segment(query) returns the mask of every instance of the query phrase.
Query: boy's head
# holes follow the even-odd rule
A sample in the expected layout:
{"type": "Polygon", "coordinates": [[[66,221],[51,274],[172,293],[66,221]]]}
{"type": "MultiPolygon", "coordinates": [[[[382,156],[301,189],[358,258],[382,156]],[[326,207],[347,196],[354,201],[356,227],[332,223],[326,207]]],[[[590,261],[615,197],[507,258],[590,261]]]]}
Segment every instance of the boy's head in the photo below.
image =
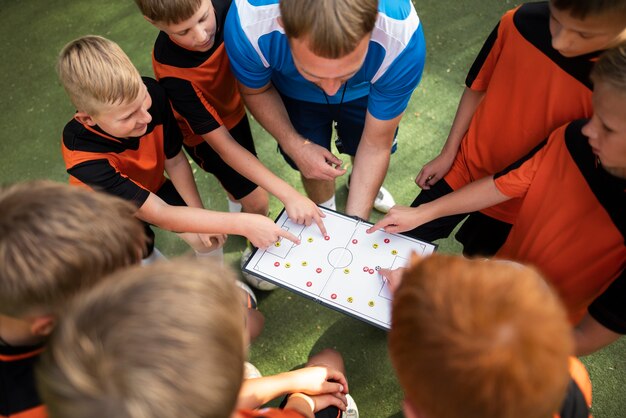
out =
{"type": "Polygon", "coordinates": [[[356,74],[361,67],[368,51],[369,40],[378,16],[378,0],[280,0],[281,23],[289,40],[294,63],[300,74],[307,80],[316,84],[329,95],[335,95],[342,84],[356,74]]]}
{"type": "Polygon", "coordinates": [[[606,49],[614,46],[626,39],[626,0],[550,0],[550,30],[552,38],[552,46],[564,56],[569,57],[578,56],[606,49]]]}
{"type": "Polygon", "coordinates": [[[217,29],[216,15],[211,0],[134,0],[146,19],[156,27],[167,34],[177,44],[189,50],[202,52],[207,51],[213,47],[217,29]]]}
{"type": "Polygon", "coordinates": [[[408,416],[426,416],[430,418],[456,417],[507,418],[530,418],[551,417],[563,401],[568,379],[568,357],[573,348],[571,330],[564,310],[557,298],[534,270],[509,262],[465,259],[459,256],[435,255],[417,262],[404,273],[402,282],[394,296],[389,346],[391,358],[405,393],[405,409],[408,416]]]}
{"type": "Polygon", "coordinates": [[[0,314],[14,318],[29,319],[41,316],[55,316],[62,311],[71,297],[81,290],[91,287],[106,275],[123,266],[139,261],[146,244],[144,228],[134,215],[136,208],[125,201],[102,193],[91,192],[81,188],[47,181],[36,181],[20,183],[0,188],[0,314]]]}
{"type": "Polygon", "coordinates": [[[61,82],[77,110],[74,117],[82,123],[92,126],[97,125],[107,133],[117,138],[137,137],[144,134],[152,118],[148,111],[151,105],[151,98],[138,72],[130,60],[117,44],[107,39],[97,36],[84,36],[69,43],[63,48],[58,58],[57,71],[61,82]]]}
{"type": "Polygon", "coordinates": [[[173,417],[220,418],[229,417],[234,409],[243,376],[244,348],[243,310],[232,273],[217,265],[184,259],[158,265],[140,266],[118,272],[74,303],[54,334],[38,371],[41,395],[53,418],[116,417],[169,418],[173,417]]]}
{"type": "Polygon", "coordinates": [[[589,144],[601,163],[610,173],[626,179],[626,41],[619,45],[605,52],[594,66],[591,77],[594,84],[593,99],[594,114],[591,119],[583,128],[583,132],[589,139],[589,144]]]}

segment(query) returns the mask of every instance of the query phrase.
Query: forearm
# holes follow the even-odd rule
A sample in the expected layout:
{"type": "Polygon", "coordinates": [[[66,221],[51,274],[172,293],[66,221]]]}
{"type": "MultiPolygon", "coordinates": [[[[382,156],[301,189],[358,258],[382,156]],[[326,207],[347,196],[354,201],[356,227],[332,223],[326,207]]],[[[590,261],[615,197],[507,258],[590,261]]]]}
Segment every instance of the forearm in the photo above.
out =
{"type": "Polygon", "coordinates": [[[424,223],[446,216],[471,212],[478,211],[503,202],[510,199],[510,198],[499,191],[494,182],[493,176],[489,176],[471,183],[451,193],[430,202],[420,205],[417,209],[421,210],[425,219],[424,223]]]}
{"type": "Polygon", "coordinates": [[[237,408],[247,408],[252,409],[257,408],[273,399],[283,396],[298,389],[293,387],[293,383],[289,376],[289,372],[271,376],[251,379],[245,379],[240,390],[237,403],[237,408]]]}
{"type": "Polygon", "coordinates": [[[466,87],[462,95],[447,139],[441,151],[441,154],[450,156],[453,159],[458,151],[460,144],[468,129],[472,118],[485,93],[472,90],[466,87]]]}
{"type": "Polygon", "coordinates": [[[361,145],[355,158],[350,181],[350,189],[346,206],[346,214],[353,216],[357,216],[366,220],[369,218],[370,212],[375,198],[384,180],[389,165],[390,149],[379,150],[375,152],[375,148],[361,145]]]}
{"type": "Polygon", "coordinates": [[[221,127],[203,136],[205,140],[220,156],[226,163],[236,171],[248,179],[266,190],[284,202],[290,195],[299,193],[295,189],[268,169],[262,162],[233,138],[225,127],[221,127]]]}
{"type": "Polygon", "coordinates": [[[377,193],[385,178],[389,164],[391,146],[393,141],[394,135],[402,115],[396,117],[390,120],[380,120],[375,118],[367,111],[363,132],[355,158],[350,183],[351,187],[346,207],[346,212],[351,215],[359,216],[364,219],[368,219],[372,205],[377,193]]]}
{"type": "Polygon", "coordinates": [[[203,206],[191,168],[187,159],[182,150],[181,150],[178,155],[165,161],[165,170],[178,192],[189,207],[202,208],[203,206]]]}
{"type": "Polygon", "coordinates": [[[143,221],[153,224],[163,229],[180,233],[232,234],[243,235],[244,230],[243,227],[246,223],[246,216],[256,216],[243,213],[231,213],[212,211],[200,208],[183,206],[173,206],[166,203],[157,196],[151,193],[148,198],[136,213],[136,216],[143,221]]]}
{"type": "Polygon", "coordinates": [[[243,85],[239,84],[242,97],[249,111],[260,124],[267,131],[274,137],[285,152],[290,155],[301,146],[305,139],[299,135],[291,123],[283,102],[278,92],[271,83],[263,88],[255,90],[247,88],[243,85]]]}
{"type": "Polygon", "coordinates": [[[616,333],[605,327],[595,320],[591,315],[587,314],[579,324],[574,329],[574,336],[577,356],[583,356],[588,355],[610,344],[620,338],[620,334],[616,333]]]}

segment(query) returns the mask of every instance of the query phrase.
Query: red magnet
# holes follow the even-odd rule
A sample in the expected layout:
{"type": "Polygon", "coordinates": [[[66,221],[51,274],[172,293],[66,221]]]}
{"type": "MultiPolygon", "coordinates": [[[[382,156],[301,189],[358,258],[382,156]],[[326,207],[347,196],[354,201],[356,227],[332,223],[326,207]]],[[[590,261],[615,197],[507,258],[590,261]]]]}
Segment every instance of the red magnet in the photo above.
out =
{"type": "Polygon", "coordinates": [[[311,287],[312,286],[312,282],[310,281],[309,280],[306,284],[307,287],[311,287]]]}
{"type": "Polygon", "coordinates": [[[324,235],[324,240],[328,241],[329,239],[330,241],[330,238],[327,234],[325,237],[324,235]]]}
{"type": "Polygon", "coordinates": [[[366,266],[364,266],[363,269],[364,272],[368,272],[369,270],[370,269],[366,266]]]}
{"type": "Polygon", "coordinates": [[[384,243],[389,243],[390,241],[390,239],[386,238],[384,239],[384,243]]]}
{"type": "Polygon", "coordinates": [[[334,292],[332,295],[331,293],[331,299],[333,299],[333,300],[337,298],[337,296],[334,292]]]}
{"type": "Polygon", "coordinates": [[[322,271],[322,269],[318,267],[316,270],[317,273],[321,273],[322,271]]]}
{"type": "Polygon", "coordinates": [[[280,263],[279,262],[275,262],[274,265],[275,267],[279,267],[280,265],[280,263]]]}
{"type": "Polygon", "coordinates": [[[369,269],[368,273],[369,271],[369,274],[374,274],[375,269],[374,271],[374,269],[369,269]]]}
{"type": "Polygon", "coordinates": [[[357,239],[353,239],[352,242],[353,244],[357,244],[358,242],[358,240],[357,239]]]}

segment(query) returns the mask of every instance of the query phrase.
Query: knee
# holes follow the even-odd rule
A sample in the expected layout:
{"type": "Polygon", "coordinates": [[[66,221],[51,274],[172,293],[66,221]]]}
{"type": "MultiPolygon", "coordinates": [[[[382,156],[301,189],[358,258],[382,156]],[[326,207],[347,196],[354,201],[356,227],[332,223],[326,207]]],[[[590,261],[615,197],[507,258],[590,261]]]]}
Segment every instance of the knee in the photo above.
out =
{"type": "Polygon", "coordinates": [[[255,190],[240,200],[242,207],[243,211],[247,213],[258,214],[265,216],[268,214],[269,206],[269,199],[268,194],[265,190],[258,186],[255,190]]]}

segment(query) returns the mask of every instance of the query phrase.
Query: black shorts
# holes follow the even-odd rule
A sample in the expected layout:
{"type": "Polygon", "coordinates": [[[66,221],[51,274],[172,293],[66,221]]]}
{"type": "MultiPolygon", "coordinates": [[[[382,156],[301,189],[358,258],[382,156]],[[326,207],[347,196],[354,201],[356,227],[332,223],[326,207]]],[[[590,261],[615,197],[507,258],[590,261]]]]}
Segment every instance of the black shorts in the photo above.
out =
{"type": "MultiPolygon", "coordinates": [[[[205,171],[214,175],[218,180],[226,191],[238,200],[248,195],[258,187],[255,183],[249,180],[230,167],[207,142],[204,142],[192,147],[185,145],[185,149],[190,157],[205,171]]],[[[254,144],[248,119],[246,115],[236,126],[229,130],[232,137],[242,146],[256,156],[256,150],[254,144]]]]}
{"type": "MultiPolygon", "coordinates": [[[[333,122],[336,122],[337,136],[335,143],[339,153],[354,156],[358,148],[364,128],[368,102],[368,95],[351,101],[339,104],[313,103],[291,98],[282,94],[280,94],[292,124],[297,133],[312,142],[331,151],[331,141],[333,133],[333,122]]],[[[298,170],[294,161],[279,147],[280,152],[287,163],[294,169],[298,170]]],[[[397,150],[397,137],[398,129],[396,129],[391,150],[391,154],[397,150]]]]}
{"type": "MultiPolygon", "coordinates": [[[[407,232],[410,236],[423,240],[430,241],[448,237],[457,225],[468,217],[454,237],[463,245],[463,255],[468,256],[493,256],[506,241],[512,225],[488,216],[478,212],[472,212],[439,218],[427,223],[407,232]]],[[[430,202],[454,191],[442,178],[428,190],[422,190],[410,206],[416,207],[424,203],[430,202]]]]}

